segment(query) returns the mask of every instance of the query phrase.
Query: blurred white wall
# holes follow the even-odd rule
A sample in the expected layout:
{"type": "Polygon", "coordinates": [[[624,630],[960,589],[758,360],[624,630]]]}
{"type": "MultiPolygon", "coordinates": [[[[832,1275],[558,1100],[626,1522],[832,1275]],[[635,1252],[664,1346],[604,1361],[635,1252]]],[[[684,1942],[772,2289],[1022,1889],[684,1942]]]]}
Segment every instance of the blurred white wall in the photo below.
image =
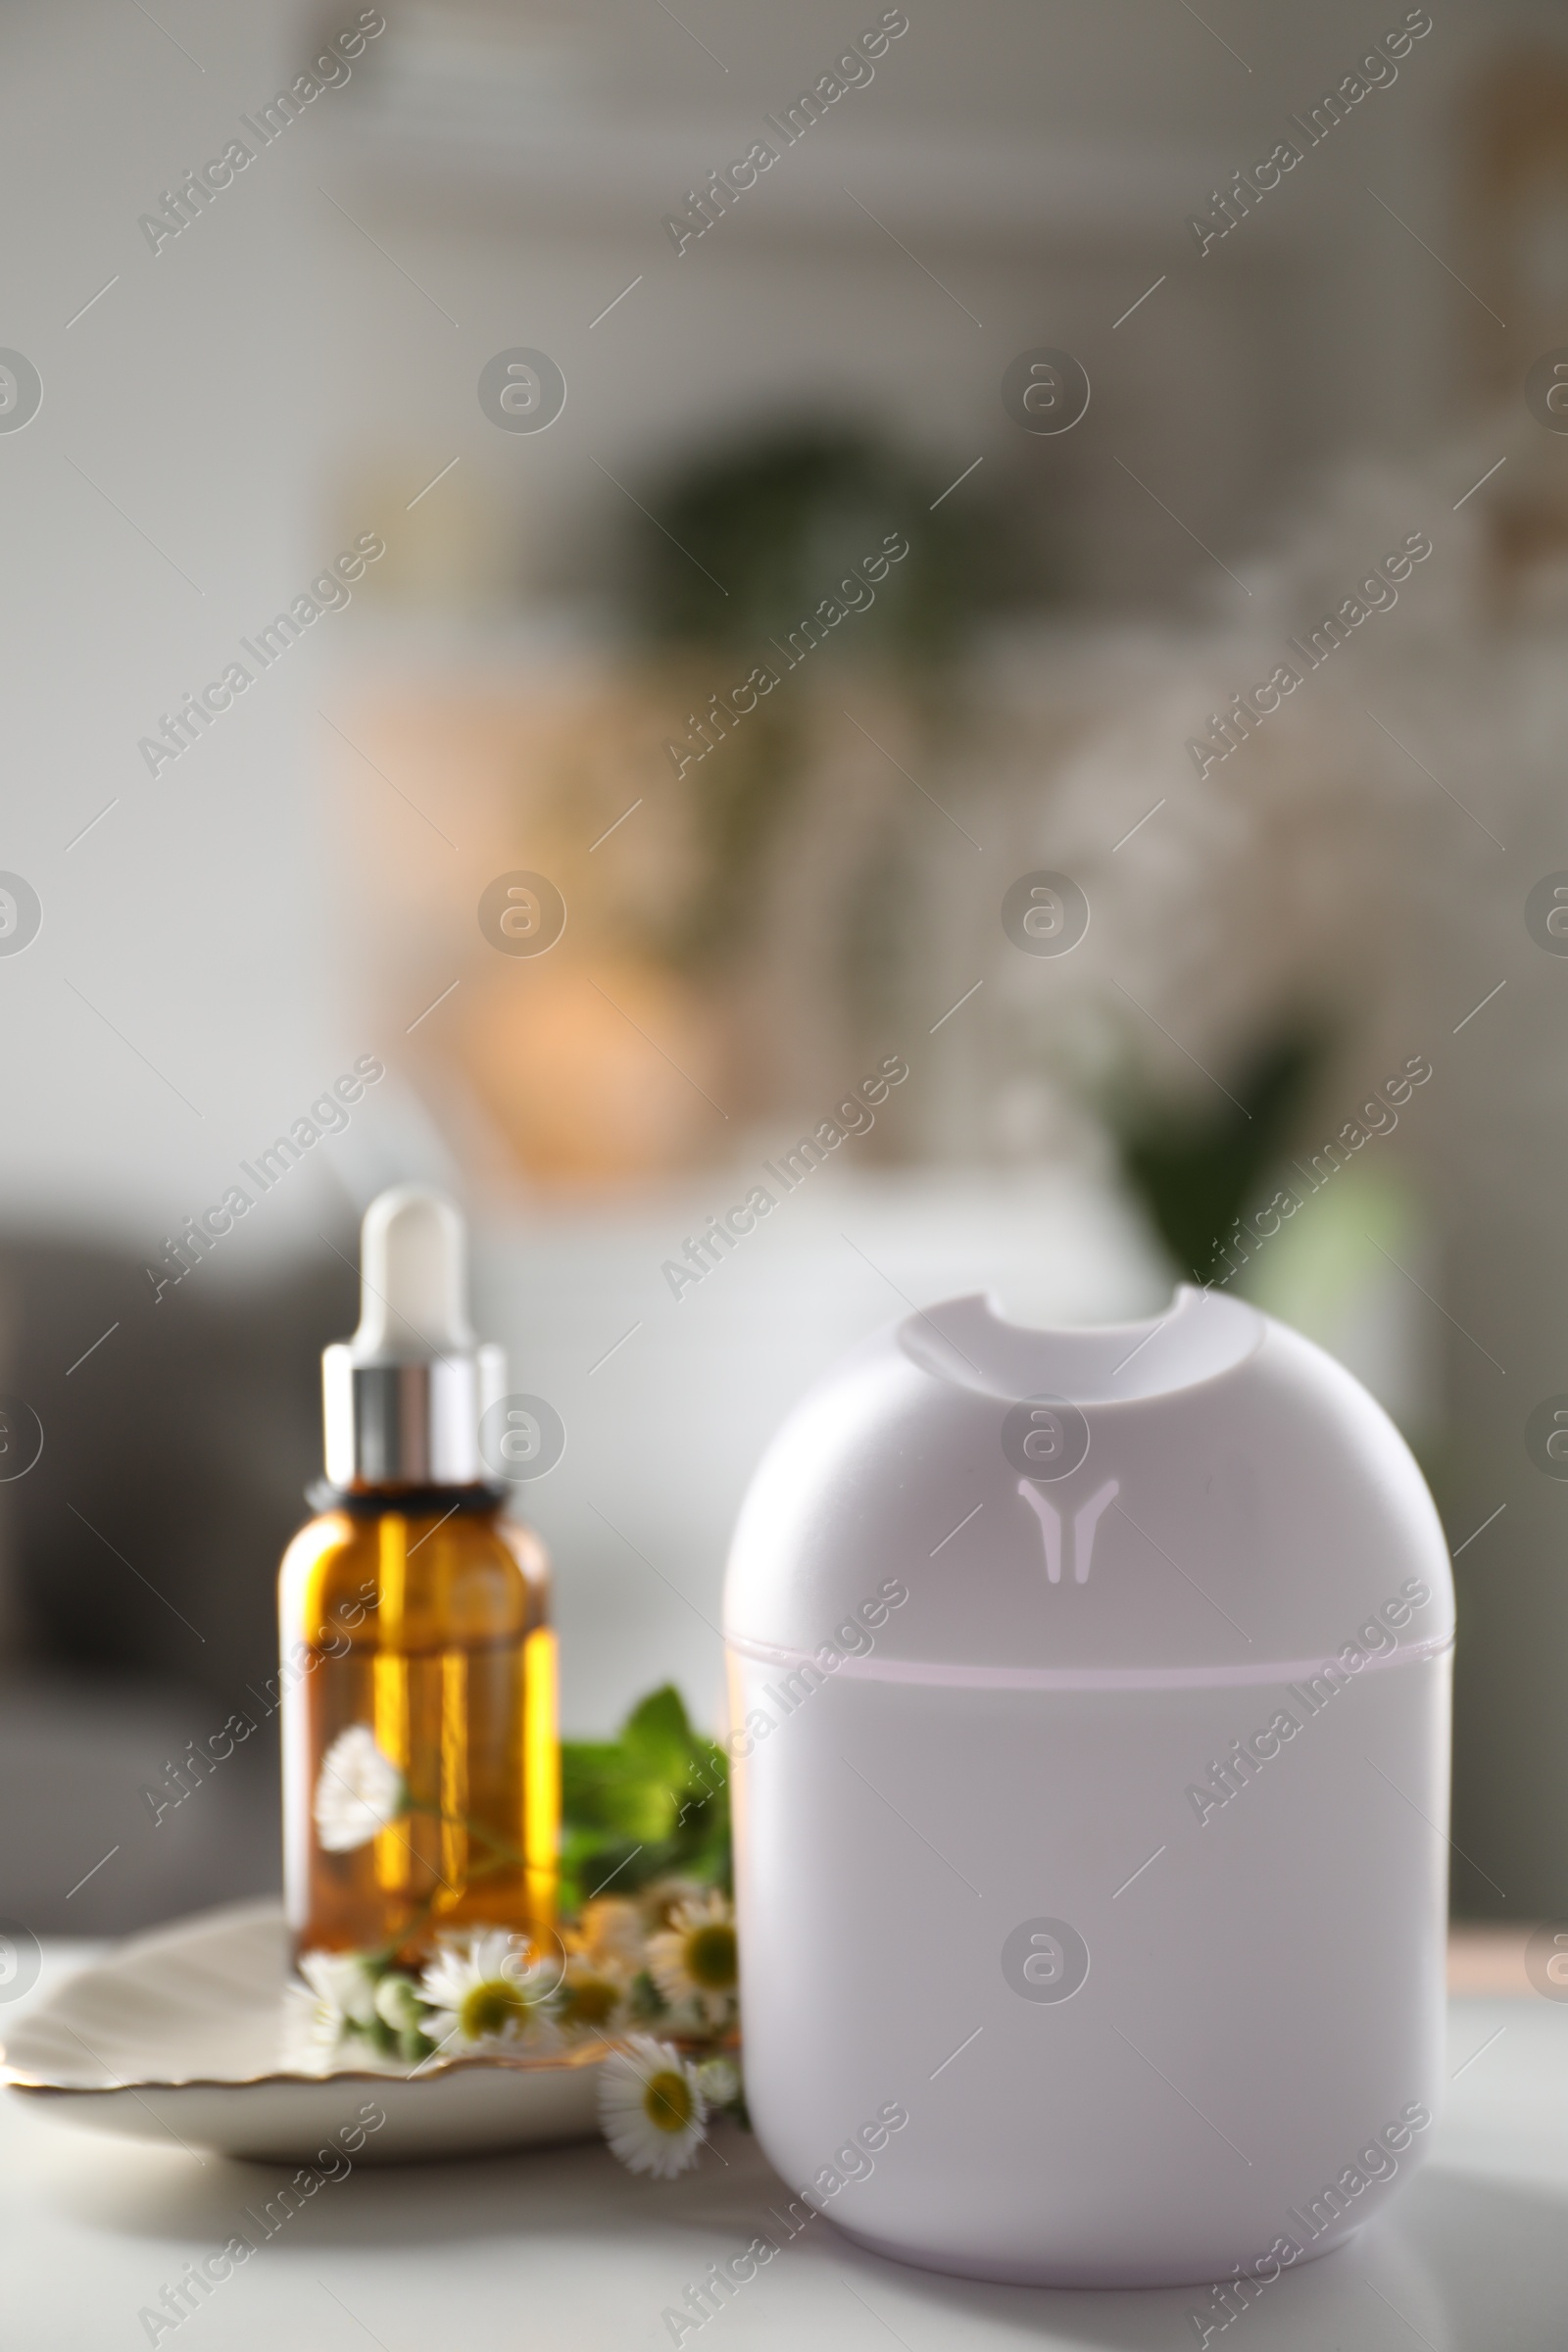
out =
{"type": "MultiPolygon", "coordinates": [[[[185,231],[154,255],[137,220],[358,12],[280,7],[139,10],[76,0],[38,15],[10,11],[1,165],[16,222],[4,336],[41,370],[44,406],[24,432],[0,438],[8,666],[5,860],[41,894],[45,927],[25,956],[0,960],[12,1094],[0,1163],[10,1212],[142,1236],[195,1205],[355,1053],[399,1045],[366,1033],[349,943],[376,909],[357,901],[353,842],[322,795],[324,721],[343,663],[376,662],[369,612],[329,613],[175,764],[150,776],[136,745],[363,528],[408,541],[430,521],[404,502],[456,458],[430,502],[460,497],[485,513],[500,565],[532,593],[573,583],[623,516],[648,464],[763,407],[843,402],[932,448],[1014,468],[1096,582],[1120,596],[1224,583],[1176,523],[1112,462],[1119,456],[1229,562],[1260,536],[1270,505],[1324,451],[1419,433],[1451,403],[1459,374],[1451,281],[1363,195],[1368,180],[1438,234],[1451,224],[1451,105],[1480,43],[1551,19],[1537,6],[1453,11],[1378,95],[1232,241],[1199,263],[1183,220],[1210,185],[1352,61],[1366,26],[1348,0],[1295,16],[1203,24],[1162,4],[917,12],[877,69],[707,237],[677,260],[660,218],[821,71],[859,24],[826,5],[693,15],[690,30],[628,0],[573,11],[410,10],[185,231]],[[996,393],[1005,360],[1044,336],[1083,350],[1098,395],[1080,432],[1019,451],[996,393]],[[549,349],[569,379],[567,410],[547,435],[501,435],[479,412],[474,386],[484,359],[517,341],[549,349]],[[1110,323],[1161,272],[1168,282],[1118,329],[1110,323]]],[[[466,928],[486,848],[453,864],[451,921],[466,928]]]]}
{"type": "Polygon", "coordinates": [[[329,938],[336,890],[319,858],[301,730],[323,648],[304,644],[155,779],[137,748],[185,695],[220,677],[246,636],[302,588],[323,558],[318,270],[296,172],[281,154],[265,154],[182,235],[154,254],[137,220],[185,171],[220,151],[240,113],[274,92],[293,52],[293,21],[276,10],[183,12],[174,38],[133,8],[88,5],[8,14],[0,169],[13,226],[3,335],[42,375],[43,407],[24,430],[0,437],[0,503],[9,556],[1,582],[6,653],[4,865],[24,875],[42,900],[43,930],[25,954],[0,961],[9,1092],[0,1165],[7,1217],[117,1233],[136,1247],[221,1191],[237,1155],[319,1089],[350,1041],[337,1020],[329,938]]]}

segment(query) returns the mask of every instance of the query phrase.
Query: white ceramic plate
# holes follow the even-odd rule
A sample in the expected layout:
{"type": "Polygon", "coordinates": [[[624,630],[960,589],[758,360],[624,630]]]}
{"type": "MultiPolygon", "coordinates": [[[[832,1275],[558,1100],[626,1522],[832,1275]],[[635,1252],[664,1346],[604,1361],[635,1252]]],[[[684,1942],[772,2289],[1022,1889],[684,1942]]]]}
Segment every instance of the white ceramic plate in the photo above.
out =
{"type": "Polygon", "coordinates": [[[243,2157],[305,2164],[346,2145],[357,2162],[415,2159],[574,2140],[597,2132],[597,2067],[607,2052],[598,2042],[564,2059],[462,2059],[434,2062],[413,2079],[368,2069],[320,2076],[287,2071],[280,2061],[280,1999],[288,1975],[286,1934],[280,1905],[268,1901],[223,1907],[130,1939],[70,1981],[19,2022],[4,2046],[0,2080],[56,2119],[103,2132],[243,2157]]]}

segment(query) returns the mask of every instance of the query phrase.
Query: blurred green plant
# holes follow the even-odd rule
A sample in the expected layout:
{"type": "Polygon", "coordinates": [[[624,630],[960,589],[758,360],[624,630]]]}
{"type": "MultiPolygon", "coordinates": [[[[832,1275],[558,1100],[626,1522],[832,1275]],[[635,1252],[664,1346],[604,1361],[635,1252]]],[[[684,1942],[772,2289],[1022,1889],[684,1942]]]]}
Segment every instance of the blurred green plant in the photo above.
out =
{"type": "Polygon", "coordinates": [[[1256,1053],[1235,1081],[1234,1102],[1177,1111],[1146,1102],[1114,1103],[1107,1114],[1125,1178],[1142,1201],[1183,1278],[1211,1278],[1226,1235],[1246,1207],[1262,1205],[1256,1196],[1277,1163],[1323,1065],[1325,1041],[1318,1032],[1303,1028],[1284,1034],[1256,1053]]]}
{"type": "MultiPolygon", "coordinates": [[[[849,425],[806,422],[771,427],[689,463],[650,489],[648,517],[635,527],[625,591],[637,636],[733,662],[740,677],[759,662],[780,666],[782,644],[891,533],[904,537],[909,552],[875,584],[875,599],[811,653],[812,670],[852,658],[895,672],[930,723],[949,688],[953,658],[988,611],[1026,592],[1027,569],[1012,513],[973,483],[954,504],[938,503],[946,473],[873,432],[849,425]]],[[[808,772],[806,713],[787,689],[770,696],[716,753],[686,771],[704,859],[695,889],[666,926],[662,952],[677,968],[711,971],[755,929],[759,886],[769,851],[808,772]]]]}
{"type": "Polygon", "coordinates": [[[910,554],[877,585],[875,604],[844,635],[858,653],[904,663],[948,655],[1010,585],[1014,533],[972,485],[962,502],[931,508],[944,483],[930,466],[870,431],[845,425],[804,423],[774,427],[689,464],[651,494],[659,524],[648,521],[638,533],[631,584],[634,612],[645,634],[764,659],[769,640],[782,638],[893,532],[907,538],[910,554]]]}
{"type": "Polygon", "coordinates": [[[731,1867],[728,1760],[722,1748],[692,1727],[677,1690],[666,1684],[646,1696],[631,1710],[615,1740],[562,1742],[563,1804],[561,1906],[569,1917],[595,1892],[629,1893],[655,1880],[676,1874],[730,1890],[731,1867]]]}

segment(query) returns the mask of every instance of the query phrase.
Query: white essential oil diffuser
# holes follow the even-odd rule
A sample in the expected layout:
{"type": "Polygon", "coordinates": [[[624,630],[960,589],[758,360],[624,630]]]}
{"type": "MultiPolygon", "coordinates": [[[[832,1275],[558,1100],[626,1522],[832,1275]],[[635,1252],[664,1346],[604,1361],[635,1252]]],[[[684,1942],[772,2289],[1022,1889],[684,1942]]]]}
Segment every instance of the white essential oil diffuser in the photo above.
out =
{"type": "Polygon", "coordinates": [[[1238,1300],[1184,1288],[1166,1315],[1139,1327],[1029,1331],[974,1297],[916,1313],[850,1355],[804,1398],[766,1452],[741,1511],[726,1585],[747,2094],[762,2148],[787,2181],[865,2246],[934,2269],[1020,2282],[1123,2286],[1222,2281],[1216,2328],[1292,2263],[1340,2243],[1381,2208],[1428,2147],[1442,2076],[1452,1585],[1441,1523],[1411,1453],[1377,1402],[1320,1348],[1238,1300]]]}

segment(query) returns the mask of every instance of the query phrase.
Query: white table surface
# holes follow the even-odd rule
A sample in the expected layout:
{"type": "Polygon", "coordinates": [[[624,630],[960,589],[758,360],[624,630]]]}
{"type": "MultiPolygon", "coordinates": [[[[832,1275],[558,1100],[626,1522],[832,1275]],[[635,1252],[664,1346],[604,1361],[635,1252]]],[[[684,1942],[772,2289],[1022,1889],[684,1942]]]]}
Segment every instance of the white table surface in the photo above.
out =
{"type": "MultiPolygon", "coordinates": [[[[426,2166],[357,2170],[320,2192],[161,2343],[187,2352],[637,2352],[675,2340],[663,2317],[710,2263],[736,2255],[788,2200],[752,2141],[726,2126],[697,2171],[665,2185],[628,2176],[600,2145],[426,2166]]],[[[1211,2344],[1278,2352],[1564,2352],[1568,2344],[1568,2005],[1524,1997],[1457,1997],[1451,2002],[1448,2108],[1425,2168],[1347,2248],[1287,2274],[1211,2344]]],[[[99,2136],[50,2121],[9,2091],[0,2096],[0,2346],[7,2352],[111,2352],[152,2340],[139,2315],[182,2270],[220,2248],[243,2208],[273,2196],[289,2171],[99,2136]]],[[[823,2352],[947,2352],[954,2346],[1196,2347],[1195,2290],[1077,2293],[992,2286],[921,2273],[860,2252],[818,2218],[709,2323],[679,2339],[709,2352],[815,2346],[823,2352]]],[[[55,1946],[33,1999],[87,1954],[55,1946]]]]}

